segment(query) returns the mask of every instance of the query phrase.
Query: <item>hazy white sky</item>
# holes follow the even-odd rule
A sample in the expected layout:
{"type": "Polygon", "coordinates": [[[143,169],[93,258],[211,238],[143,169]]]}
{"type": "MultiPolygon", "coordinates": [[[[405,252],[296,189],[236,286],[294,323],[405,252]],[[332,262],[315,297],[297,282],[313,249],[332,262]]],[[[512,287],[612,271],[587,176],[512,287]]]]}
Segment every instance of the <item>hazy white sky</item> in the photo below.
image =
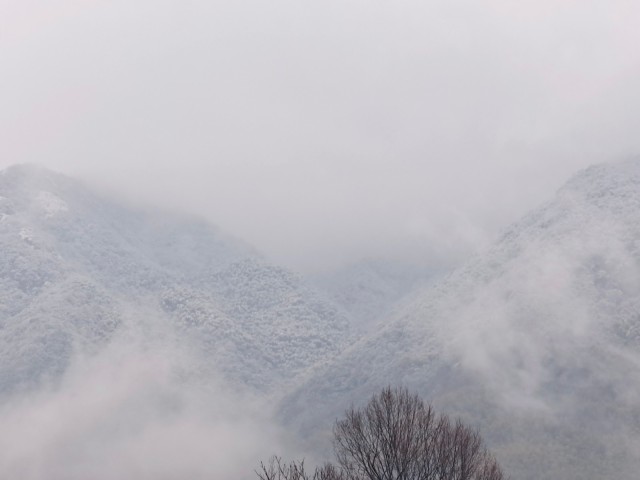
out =
{"type": "Polygon", "coordinates": [[[360,256],[395,255],[424,260],[461,258],[489,242],[500,229],[547,198],[576,170],[588,164],[640,152],[640,3],[630,0],[482,0],[268,0],[178,0],[0,0],[0,167],[30,161],[88,179],[129,197],[204,214],[229,232],[245,239],[283,263],[302,269],[331,265],[360,256]]]}

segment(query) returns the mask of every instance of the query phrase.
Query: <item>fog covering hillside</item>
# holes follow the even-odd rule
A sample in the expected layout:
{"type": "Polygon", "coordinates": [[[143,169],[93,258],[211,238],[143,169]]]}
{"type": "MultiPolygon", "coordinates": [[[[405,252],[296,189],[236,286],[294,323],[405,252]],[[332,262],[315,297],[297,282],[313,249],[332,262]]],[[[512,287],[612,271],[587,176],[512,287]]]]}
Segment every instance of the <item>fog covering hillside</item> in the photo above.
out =
{"type": "Polygon", "coordinates": [[[387,318],[398,304],[403,302],[423,285],[433,282],[442,275],[441,269],[424,267],[371,259],[365,259],[336,270],[321,272],[311,276],[312,283],[328,294],[331,299],[348,313],[358,331],[369,331],[377,327],[377,323],[387,318]]]}
{"type": "Polygon", "coordinates": [[[423,290],[418,299],[406,304],[383,326],[347,349],[331,364],[320,367],[283,403],[281,418],[302,433],[311,444],[324,445],[325,438],[317,426],[328,425],[352,402],[359,403],[385,384],[402,384],[417,390],[443,411],[459,415],[482,430],[509,474],[518,479],[560,478],[565,479],[636,479],[640,462],[640,159],[595,166],[578,173],[557,193],[556,197],[512,226],[487,253],[476,258],[440,282],[423,290]]]}
{"type": "Polygon", "coordinates": [[[253,468],[274,453],[320,461],[330,450],[330,427],[351,403],[362,404],[378,389],[389,384],[409,386],[442,410],[478,427],[512,479],[636,479],[640,464],[640,159],[591,167],[577,174],[548,202],[509,228],[493,247],[443,279],[428,277],[429,285],[417,287],[432,273],[368,262],[314,278],[315,289],[299,275],[270,264],[251,248],[199,219],[124,205],[98,194],[70,178],[31,166],[10,167],[0,175],[0,478],[69,480],[254,478],[253,468]]]}
{"type": "Polygon", "coordinates": [[[253,451],[278,443],[269,419],[269,405],[303,370],[338,353],[350,338],[349,321],[341,309],[310,288],[298,275],[265,262],[255,251],[204,222],[184,216],[130,208],[104,198],[67,177],[31,166],[16,166],[0,173],[0,431],[0,475],[4,478],[130,478],[135,471],[137,478],[184,478],[206,478],[250,472],[246,464],[260,457],[253,451]],[[157,464],[154,456],[165,458],[157,464]]]}

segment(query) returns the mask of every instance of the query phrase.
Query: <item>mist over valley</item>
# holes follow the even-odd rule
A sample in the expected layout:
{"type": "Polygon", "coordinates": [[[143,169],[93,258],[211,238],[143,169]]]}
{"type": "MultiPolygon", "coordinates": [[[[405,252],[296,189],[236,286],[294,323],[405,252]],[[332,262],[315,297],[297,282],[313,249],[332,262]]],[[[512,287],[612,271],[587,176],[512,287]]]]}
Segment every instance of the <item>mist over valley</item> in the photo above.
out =
{"type": "Polygon", "coordinates": [[[636,480],[640,467],[640,53],[640,2],[553,0],[408,0],[238,1],[110,0],[0,0],[0,478],[12,480],[504,480],[636,480]]]}

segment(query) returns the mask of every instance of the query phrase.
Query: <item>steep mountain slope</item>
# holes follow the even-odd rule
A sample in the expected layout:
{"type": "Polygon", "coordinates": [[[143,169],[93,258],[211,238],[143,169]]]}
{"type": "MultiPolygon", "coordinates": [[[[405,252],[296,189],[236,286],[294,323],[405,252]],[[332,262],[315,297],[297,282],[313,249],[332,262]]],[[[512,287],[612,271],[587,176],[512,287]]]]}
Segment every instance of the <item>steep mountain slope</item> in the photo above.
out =
{"type": "Polygon", "coordinates": [[[640,468],[640,221],[640,159],[623,162],[592,167],[578,174],[559,191],[556,198],[514,225],[491,250],[422,293],[419,299],[410,303],[380,329],[347,349],[330,365],[320,367],[283,403],[282,416],[309,437],[321,437],[322,425],[329,425],[350,402],[362,402],[374,391],[387,384],[404,384],[417,390],[439,408],[461,416],[481,428],[513,478],[635,479],[640,468]]]}
{"type": "Polygon", "coordinates": [[[265,393],[275,390],[312,365],[338,352],[349,338],[349,323],[340,309],[327,302],[291,272],[266,264],[253,250],[226,236],[205,222],[176,215],[132,209],[101,197],[69,178],[31,166],[15,166],[0,173],[0,379],[0,392],[6,394],[61,377],[74,354],[89,354],[100,350],[116,336],[133,331],[143,335],[164,335],[177,338],[202,359],[202,369],[222,372],[231,383],[265,393]]]}

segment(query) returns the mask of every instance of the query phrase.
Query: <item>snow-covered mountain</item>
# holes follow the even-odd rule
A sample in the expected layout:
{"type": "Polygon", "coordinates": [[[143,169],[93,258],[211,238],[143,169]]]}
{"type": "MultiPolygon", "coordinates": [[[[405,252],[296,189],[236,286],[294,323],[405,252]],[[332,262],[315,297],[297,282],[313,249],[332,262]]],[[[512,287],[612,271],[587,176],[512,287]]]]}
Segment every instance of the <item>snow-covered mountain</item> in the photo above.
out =
{"type": "Polygon", "coordinates": [[[635,479],[640,467],[640,159],[596,166],[579,173],[560,190],[554,199],[512,226],[490,250],[424,291],[379,328],[342,352],[333,363],[318,367],[283,404],[282,417],[309,438],[322,437],[320,425],[329,425],[350,403],[364,402],[372,392],[388,384],[403,384],[417,390],[441,410],[459,415],[481,429],[514,479],[635,479]]]}
{"type": "Polygon", "coordinates": [[[130,208],[98,195],[70,178],[31,166],[15,166],[0,172],[0,382],[0,394],[6,394],[59,378],[75,354],[97,353],[115,337],[133,329],[146,335],[165,335],[174,337],[202,360],[202,368],[221,372],[230,383],[264,393],[279,389],[310,366],[338,353],[350,338],[349,323],[342,311],[307,286],[299,276],[265,262],[255,251],[203,221],[179,215],[130,208]]]}
{"type": "MultiPolygon", "coordinates": [[[[28,471],[36,457],[43,469],[54,463],[67,479],[66,465],[88,460],[77,448],[89,438],[105,458],[75,478],[86,478],[108,463],[114,446],[128,459],[131,417],[143,419],[134,443],[139,446],[162,445],[161,452],[175,451],[183,428],[210,429],[203,418],[252,405],[247,392],[271,398],[285,394],[279,418],[316,445],[324,445],[333,422],[351,402],[362,403],[381,386],[403,384],[418,391],[440,409],[478,426],[514,479],[636,479],[640,465],[640,159],[592,167],[573,177],[555,198],[514,225],[486,252],[445,278],[409,295],[420,276],[365,264],[317,280],[333,301],[287,270],[269,264],[252,249],[205,222],[182,215],[132,208],[107,198],[62,175],[29,166],[12,167],[0,173],[0,411],[8,433],[0,437],[0,451],[11,449],[18,461],[0,454],[0,474],[28,471]],[[52,408],[50,396],[31,395],[22,403],[5,408],[5,398],[61,380],[66,387],[53,391],[54,412],[64,411],[67,404],[92,411],[87,432],[69,427],[72,411],[43,438],[32,415],[52,408]],[[230,385],[244,390],[238,396],[218,392],[230,385]],[[360,337],[353,333],[352,323],[368,333],[360,337]],[[157,443],[159,417],[165,442],[157,443]],[[14,439],[27,428],[33,435],[14,439]],[[100,403],[116,397],[116,406],[100,403]],[[161,381],[149,373],[162,370],[161,381]],[[85,370],[77,359],[89,359],[85,370]],[[134,335],[136,342],[120,341],[134,335]]],[[[237,429],[235,422],[215,434],[216,440],[237,429]]],[[[210,451],[201,451],[202,465],[209,465],[210,451]]],[[[198,441],[182,445],[189,452],[198,441]]],[[[237,439],[241,446],[252,434],[237,439]]]]}

